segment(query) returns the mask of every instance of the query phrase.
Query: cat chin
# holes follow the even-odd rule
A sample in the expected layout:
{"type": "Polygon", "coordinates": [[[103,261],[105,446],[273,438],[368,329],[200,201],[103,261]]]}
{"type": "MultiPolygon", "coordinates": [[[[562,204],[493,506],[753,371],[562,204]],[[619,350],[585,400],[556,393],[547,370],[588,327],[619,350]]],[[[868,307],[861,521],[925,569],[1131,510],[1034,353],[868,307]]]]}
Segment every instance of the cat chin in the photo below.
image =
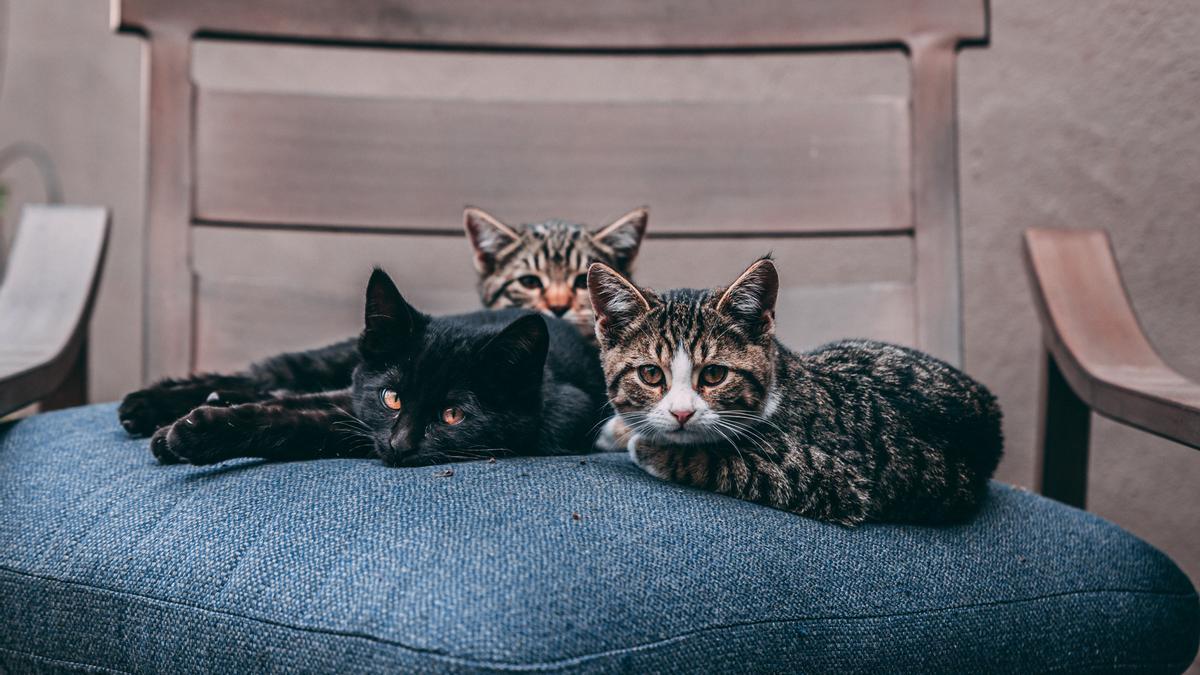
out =
{"type": "Polygon", "coordinates": [[[719,434],[707,432],[701,428],[694,430],[678,430],[664,431],[652,430],[639,432],[639,436],[643,441],[659,447],[687,447],[699,445],[709,445],[723,440],[719,434]]]}

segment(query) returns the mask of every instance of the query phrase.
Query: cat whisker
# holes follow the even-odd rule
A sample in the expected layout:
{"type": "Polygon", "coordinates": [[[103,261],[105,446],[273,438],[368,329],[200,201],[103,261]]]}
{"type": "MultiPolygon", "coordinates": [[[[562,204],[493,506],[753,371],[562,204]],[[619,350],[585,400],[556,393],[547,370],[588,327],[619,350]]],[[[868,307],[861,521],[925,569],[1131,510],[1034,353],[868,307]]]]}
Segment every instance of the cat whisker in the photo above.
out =
{"type": "Polygon", "coordinates": [[[719,417],[724,418],[728,417],[734,419],[745,420],[765,425],[773,429],[780,434],[786,435],[786,432],[777,424],[757,413],[753,413],[745,411],[722,411],[719,417]]]}
{"type": "Polygon", "coordinates": [[[757,450],[760,455],[764,457],[772,457],[774,453],[772,453],[770,447],[762,440],[745,432],[745,429],[739,429],[727,424],[724,428],[735,436],[743,438],[751,443],[757,450]]]}
{"type": "Polygon", "coordinates": [[[744,465],[746,462],[745,458],[740,448],[734,440],[730,438],[721,430],[719,425],[716,425],[710,428],[720,435],[736,452],[744,465]]]}
{"type": "Polygon", "coordinates": [[[718,424],[733,432],[754,442],[765,455],[770,456],[770,440],[755,429],[742,421],[727,419],[719,420],[718,424]]]}

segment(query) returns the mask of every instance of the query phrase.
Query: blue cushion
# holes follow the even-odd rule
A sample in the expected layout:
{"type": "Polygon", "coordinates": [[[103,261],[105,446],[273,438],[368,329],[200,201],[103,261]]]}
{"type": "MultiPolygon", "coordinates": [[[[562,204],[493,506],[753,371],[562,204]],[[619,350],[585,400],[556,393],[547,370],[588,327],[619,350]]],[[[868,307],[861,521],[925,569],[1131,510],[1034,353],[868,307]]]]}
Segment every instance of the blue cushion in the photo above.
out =
{"type": "Polygon", "coordinates": [[[971,525],[943,528],[873,525],[851,530],[655,480],[618,455],[516,459],[453,465],[452,477],[437,474],[444,467],[397,469],[360,459],[272,464],[248,460],[207,468],[155,465],[144,440],[129,440],[117,424],[113,406],[101,405],[38,416],[0,430],[0,664],[17,671],[95,666],[121,671],[197,672],[489,670],[646,671],[743,670],[770,671],[887,670],[966,672],[973,670],[1183,669],[1197,651],[1198,599],[1186,576],[1163,554],[1105,520],[997,483],[982,514],[971,525]]]}

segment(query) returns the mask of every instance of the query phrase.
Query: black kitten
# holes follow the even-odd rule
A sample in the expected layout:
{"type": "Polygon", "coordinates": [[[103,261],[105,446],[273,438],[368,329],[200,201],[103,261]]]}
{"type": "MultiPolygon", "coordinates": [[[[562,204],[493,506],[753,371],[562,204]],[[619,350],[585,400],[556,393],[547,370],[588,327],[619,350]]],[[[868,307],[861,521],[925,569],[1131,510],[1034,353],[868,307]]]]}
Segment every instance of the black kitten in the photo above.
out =
{"type": "MultiPolygon", "coordinates": [[[[207,385],[210,401],[154,433],[150,448],[159,461],[207,464],[247,455],[279,460],[378,456],[391,465],[414,465],[509,454],[559,454],[591,451],[595,430],[607,411],[596,351],[569,324],[520,309],[431,318],[408,305],[385,272],[376,269],[368,285],[365,328],[357,343],[350,341],[321,350],[275,357],[239,375],[199,377],[176,385],[175,399],[182,405],[195,399],[207,385]],[[320,393],[297,393],[297,386],[314,388],[320,393]],[[275,390],[283,382],[290,386],[287,392],[275,390]]],[[[160,388],[160,395],[124,401],[121,412],[127,430],[138,423],[130,411],[146,410],[145,419],[171,414],[171,387],[160,388]]]]}
{"type": "Polygon", "coordinates": [[[376,270],[367,293],[366,327],[358,344],[364,362],[354,371],[352,392],[354,411],[384,462],[394,465],[428,464],[451,459],[469,459],[500,454],[558,454],[590,452],[599,424],[608,412],[597,351],[570,324],[523,309],[484,311],[448,317],[431,317],[418,312],[405,301],[385,273],[376,270]]]}

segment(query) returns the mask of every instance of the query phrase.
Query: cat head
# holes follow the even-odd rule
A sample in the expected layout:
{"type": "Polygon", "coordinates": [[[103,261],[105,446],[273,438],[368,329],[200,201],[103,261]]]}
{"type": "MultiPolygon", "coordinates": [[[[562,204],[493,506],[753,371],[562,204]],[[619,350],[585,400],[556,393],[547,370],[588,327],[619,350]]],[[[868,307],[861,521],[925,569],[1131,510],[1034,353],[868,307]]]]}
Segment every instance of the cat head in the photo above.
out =
{"type": "Polygon", "coordinates": [[[590,338],[594,318],[587,288],[587,269],[593,262],[602,262],[625,275],[629,276],[647,225],[648,211],[644,208],[635,209],[602,228],[591,230],[580,224],[557,220],[513,227],[477,208],[469,207],[464,211],[464,226],[475,255],[474,260],[479,276],[478,289],[484,306],[489,308],[520,307],[532,309],[565,319],[590,338]]]}
{"type": "Polygon", "coordinates": [[[354,411],[381,458],[389,465],[418,465],[496,455],[535,445],[541,416],[541,390],[549,340],[546,322],[539,314],[525,313],[505,325],[483,325],[456,317],[430,317],[408,305],[387,274],[377,268],[371,276],[366,295],[365,327],[357,343],[362,360],[354,374],[352,388],[354,411]]]}
{"type": "Polygon", "coordinates": [[[588,286],[597,317],[596,328],[610,401],[632,430],[658,444],[693,444],[736,435],[767,408],[775,369],[774,312],[779,283],[775,266],[768,257],[756,261],[726,288],[709,290],[680,289],[660,294],[636,286],[607,265],[594,264],[589,271],[588,286]]]}

